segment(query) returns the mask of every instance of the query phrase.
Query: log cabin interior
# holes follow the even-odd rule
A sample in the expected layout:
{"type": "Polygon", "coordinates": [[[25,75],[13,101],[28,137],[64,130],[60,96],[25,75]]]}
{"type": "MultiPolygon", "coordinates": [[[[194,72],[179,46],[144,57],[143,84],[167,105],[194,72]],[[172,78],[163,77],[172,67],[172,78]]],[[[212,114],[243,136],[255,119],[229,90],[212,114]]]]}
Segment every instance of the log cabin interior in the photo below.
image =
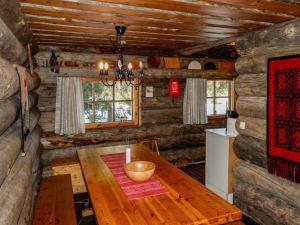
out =
{"type": "Polygon", "coordinates": [[[300,221],[300,19],[300,1],[296,0],[49,0],[0,0],[0,225],[130,225],[158,224],[299,225],[300,221]]]}

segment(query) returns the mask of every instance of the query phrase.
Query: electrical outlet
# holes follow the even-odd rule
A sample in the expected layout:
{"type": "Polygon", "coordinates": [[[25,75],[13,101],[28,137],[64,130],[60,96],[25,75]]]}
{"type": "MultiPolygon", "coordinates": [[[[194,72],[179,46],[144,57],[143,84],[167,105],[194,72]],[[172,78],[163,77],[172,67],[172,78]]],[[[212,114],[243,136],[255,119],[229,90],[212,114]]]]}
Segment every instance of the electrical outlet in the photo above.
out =
{"type": "Polygon", "coordinates": [[[240,122],[239,128],[241,129],[245,129],[246,125],[246,123],[244,122],[240,122]]]}

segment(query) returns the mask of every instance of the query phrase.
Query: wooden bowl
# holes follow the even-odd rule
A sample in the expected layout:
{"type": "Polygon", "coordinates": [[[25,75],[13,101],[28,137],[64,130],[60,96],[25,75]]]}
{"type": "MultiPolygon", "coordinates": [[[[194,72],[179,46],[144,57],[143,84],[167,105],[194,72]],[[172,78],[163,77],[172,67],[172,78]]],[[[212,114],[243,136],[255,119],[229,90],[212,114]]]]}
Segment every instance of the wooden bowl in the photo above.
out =
{"type": "Polygon", "coordinates": [[[151,162],[147,161],[135,161],[125,165],[125,167],[124,167],[126,175],[132,180],[136,182],[142,182],[146,181],[150,179],[154,173],[155,169],[155,164],[151,162]]]}

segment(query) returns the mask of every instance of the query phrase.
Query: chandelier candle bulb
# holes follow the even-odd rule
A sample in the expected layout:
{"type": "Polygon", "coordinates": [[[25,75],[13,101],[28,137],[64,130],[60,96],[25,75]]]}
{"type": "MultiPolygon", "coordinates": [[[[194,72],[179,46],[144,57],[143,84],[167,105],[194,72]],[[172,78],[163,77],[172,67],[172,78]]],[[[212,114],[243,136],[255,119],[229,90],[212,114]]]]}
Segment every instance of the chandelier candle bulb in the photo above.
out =
{"type": "Polygon", "coordinates": [[[107,62],[106,62],[104,66],[105,70],[108,70],[109,66],[107,62]]]}
{"type": "Polygon", "coordinates": [[[122,64],[121,60],[118,60],[118,68],[121,69],[122,68],[122,64]]]}
{"type": "Polygon", "coordinates": [[[132,63],[128,63],[128,70],[132,70],[133,66],[132,67],[132,63]]]}
{"type": "Polygon", "coordinates": [[[143,67],[143,62],[141,60],[139,63],[139,67],[142,71],[143,67]]]}
{"type": "Polygon", "coordinates": [[[103,62],[100,62],[99,65],[100,70],[103,70],[104,69],[104,65],[103,62]]]}

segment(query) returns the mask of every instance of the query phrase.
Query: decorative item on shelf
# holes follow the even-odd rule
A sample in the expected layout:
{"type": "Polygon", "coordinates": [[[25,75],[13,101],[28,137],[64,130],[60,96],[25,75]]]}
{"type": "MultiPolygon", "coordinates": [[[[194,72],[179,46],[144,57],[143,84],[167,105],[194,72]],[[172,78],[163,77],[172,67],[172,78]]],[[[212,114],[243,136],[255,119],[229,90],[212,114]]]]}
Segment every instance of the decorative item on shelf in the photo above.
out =
{"type": "Polygon", "coordinates": [[[167,69],[180,69],[180,61],[178,57],[164,57],[165,67],[167,69]]]}
{"type": "Polygon", "coordinates": [[[51,72],[54,72],[59,74],[60,70],[59,72],[59,65],[58,58],[55,54],[53,50],[52,52],[51,55],[49,62],[51,72]]]}
{"type": "Polygon", "coordinates": [[[143,78],[144,76],[143,63],[141,60],[139,63],[139,70],[137,74],[135,74],[132,63],[128,63],[127,68],[124,64],[124,60],[123,53],[125,49],[125,46],[126,42],[122,40],[122,36],[123,36],[126,30],[126,26],[116,26],[115,29],[116,29],[117,37],[116,43],[115,43],[111,40],[113,46],[118,54],[118,58],[116,71],[115,72],[115,76],[111,78],[109,76],[109,66],[108,62],[100,62],[99,65],[100,73],[99,71],[100,78],[102,82],[105,86],[114,86],[117,81],[125,82],[127,85],[131,85],[135,87],[142,85],[143,78]],[[137,83],[135,83],[135,79],[139,79],[137,83]]]}
{"type": "Polygon", "coordinates": [[[217,70],[216,64],[213,62],[206,62],[204,66],[204,70],[217,70]]]}
{"type": "Polygon", "coordinates": [[[178,97],[179,95],[179,80],[175,78],[171,78],[169,81],[169,96],[173,97],[172,98],[172,102],[174,105],[174,97],[178,97]]]}
{"type": "Polygon", "coordinates": [[[159,68],[161,63],[161,60],[159,56],[148,56],[147,60],[148,64],[149,67],[152,68],[159,68]]]}
{"type": "Polygon", "coordinates": [[[188,66],[188,69],[192,69],[201,70],[202,68],[201,64],[197,61],[195,60],[194,60],[190,62],[188,66]]]}

